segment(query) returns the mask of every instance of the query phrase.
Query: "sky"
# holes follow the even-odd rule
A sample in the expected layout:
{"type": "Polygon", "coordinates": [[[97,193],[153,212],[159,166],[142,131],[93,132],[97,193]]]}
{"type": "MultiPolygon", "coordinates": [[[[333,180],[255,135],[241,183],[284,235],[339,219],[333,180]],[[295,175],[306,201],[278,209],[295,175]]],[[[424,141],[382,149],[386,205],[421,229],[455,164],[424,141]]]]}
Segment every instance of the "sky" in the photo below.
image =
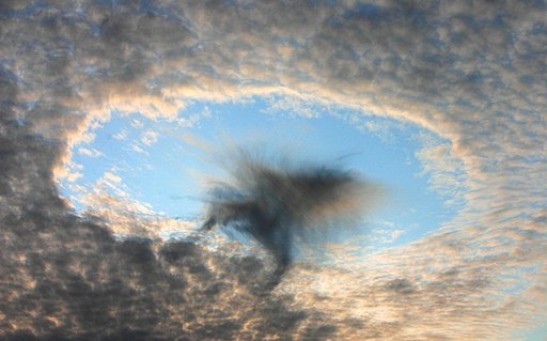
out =
{"type": "MultiPolygon", "coordinates": [[[[262,154],[277,154],[301,162],[305,160],[335,165],[358,172],[374,183],[385,188],[385,197],[366,214],[359,226],[362,236],[391,243],[415,240],[425,233],[434,230],[442,221],[453,217],[461,205],[458,201],[459,192],[435,188],[431,182],[431,170],[425,169],[420,162],[420,151],[427,143],[446,144],[436,135],[414,125],[405,125],[389,119],[368,117],[359,119],[360,112],[342,107],[325,108],[318,106],[308,109],[314,116],[301,116],[304,109],[291,102],[293,108],[278,108],[280,99],[255,98],[233,103],[213,104],[198,101],[181,111],[181,120],[174,124],[168,120],[151,121],[137,114],[115,117],[93,130],[95,139],[72,148],[75,152],[70,163],[71,174],[60,181],[61,193],[80,214],[103,205],[92,196],[100,189],[115,197],[124,192],[143,207],[139,214],[173,217],[190,221],[199,219],[203,212],[203,202],[214,178],[223,179],[222,168],[215,160],[217,155],[226,154],[231,147],[253,149],[262,154]],[[96,186],[110,176],[120,178],[106,186],[96,186]],[[397,238],[387,238],[387,234],[397,238]]],[[[165,238],[178,231],[166,229],[159,234],[165,238]]],[[[370,240],[362,247],[374,247],[374,240],[370,240]]]]}
{"type": "Polygon", "coordinates": [[[547,336],[547,218],[546,108],[547,7],[544,1],[242,1],[10,1],[0,2],[0,275],[0,334],[3,339],[262,340],[544,340],[547,336]],[[231,177],[225,166],[239,149],[249,150],[271,163],[317,164],[348,171],[382,190],[366,192],[367,203],[354,226],[346,227],[341,220],[314,239],[300,245],[296,257],[274,288],[268,285],[276,262],[262,245],[225,227],[206,232],[198,230],[206,215],[209,189],[231,177]]]}

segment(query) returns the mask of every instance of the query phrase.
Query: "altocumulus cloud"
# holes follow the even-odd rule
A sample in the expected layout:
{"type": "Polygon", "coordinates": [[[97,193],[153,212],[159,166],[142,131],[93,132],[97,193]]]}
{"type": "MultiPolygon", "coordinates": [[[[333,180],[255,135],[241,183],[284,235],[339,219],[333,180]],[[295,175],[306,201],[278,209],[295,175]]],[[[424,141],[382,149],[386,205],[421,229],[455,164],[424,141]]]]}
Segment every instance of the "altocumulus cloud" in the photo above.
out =
{"type": "Polygon", "coordinates": [[[546,255],[545,130],[547,38],[544,1],[477,1],[437,2],[372,1],[367,3],[306,1],[251,2],[241,1],[6,1],[0,2],[0,205],[1,236],[0,333],[4,339],[67,339],[71,338],[168,340],[175,339],[373,339],[508,339],[516,329],[530,327],[546,318],[546,255]],[[174,120],[186,101],[194,99],[221,101],[252,95],[267,95],[272,93],[361,108],[368,113],[390,116],[425,126],[450,141],[450,154],[460,161],[465,172],[465,206],[454,219],[445,223],[439,231],[411,245],[385,251],[347,267],[296,266],[278,287],[276,296],[263,294],[268,274],[259,258],[215,253],[194,240],[164,243],[140,239],[115,241],[108,223],[72,215],[57,190],[54,179],[63,176],[74,144],[88,137],[93,122],[109,120],[112,109],[174,120]]]}

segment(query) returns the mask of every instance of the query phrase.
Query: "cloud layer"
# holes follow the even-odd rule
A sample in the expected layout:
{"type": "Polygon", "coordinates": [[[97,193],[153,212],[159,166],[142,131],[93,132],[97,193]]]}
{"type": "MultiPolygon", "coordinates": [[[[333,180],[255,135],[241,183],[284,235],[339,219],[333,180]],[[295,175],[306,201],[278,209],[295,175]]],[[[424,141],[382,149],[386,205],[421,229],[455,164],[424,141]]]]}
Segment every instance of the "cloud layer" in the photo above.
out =
{"type": "MultiPolygon", "coordinates": [[[[81,337],[151,339],[266,339],[310,339],[333,338],[408,339],[509,338],[513,330],[539,323],[546,315],[546,254],[545,130],[547,37],[544,1],[509,1],[407,2],[391,0],[368,2],[277,1],[273,2],[215,1],[37,1],[2,1],[0,8],[0,202],[2,279],[0,283],[0,333],[5,339],[81,337]],[[73,145],[87,138],[93,122],[108,119],[113,110],[176,119],[178,109],[191,99],[218,101],[271,93],[359,108],[365,113],[390,116],[422,125],[449,140],[450,157],[459,160],[465,173],[465,206],[455,219],[444,224],[441,231],[407,247],[384,252],[357,268],[339,263],[339,269],[304,266],[294,270],[294,281],[284,282],[285,296],[262,296],[260,288],[265,271],[259,258],[218,255],[196,241],[160,244],[144,240],[114,241],[108,225],[73,216],[57,192],[55,177],[63,176],[73,145]]],[[[426,153],[440,174],[450,174],[450,165],[434,162],[434,152],[426,153]]],[[[344,255],[344,262],[352,263],[351,255],[344,255]]]]}

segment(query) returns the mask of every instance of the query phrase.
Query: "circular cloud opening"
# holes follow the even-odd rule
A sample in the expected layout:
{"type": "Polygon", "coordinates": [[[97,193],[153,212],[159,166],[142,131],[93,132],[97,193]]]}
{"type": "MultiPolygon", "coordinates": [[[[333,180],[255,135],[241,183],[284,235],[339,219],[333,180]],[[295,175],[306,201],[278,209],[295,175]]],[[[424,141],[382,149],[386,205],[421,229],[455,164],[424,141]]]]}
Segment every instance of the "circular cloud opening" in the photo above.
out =
{"type": "Polygon", "coordinates": [[[435,230],[452,217],[463,204],[461,195],[464,181],[461,163],[451,155],[449,142],[418,126],[392,119],[375,117],[359,110],[338,106],[328,106],[279,95],[264,97],[253,97],[231,102],[193,101],[179,111],[175,119],[152,119],[138,113],[130,114],[114,111],[111,120],[97,125],[91,132],[94,138],[74,145],[67,175],[59,183],[61,192],[79,214],[98,216],[109,221],[115,233],[128,236],[155,235],[164,238],[189,235],[201,222],[207,191],[215,181],[227,177],[220,164],[229,158],[230,150],[244,148],[261,155],[268,162],[291,160],[300,163],[313,163],[355,172],[371,183],[382,187],[385,193],[374,209],[370,209],[356,229],[340,229],[324,237],[323,242],[350,243],[359,246],[361,252],[372,251],[417,240],[427,233],[435,230]]]}

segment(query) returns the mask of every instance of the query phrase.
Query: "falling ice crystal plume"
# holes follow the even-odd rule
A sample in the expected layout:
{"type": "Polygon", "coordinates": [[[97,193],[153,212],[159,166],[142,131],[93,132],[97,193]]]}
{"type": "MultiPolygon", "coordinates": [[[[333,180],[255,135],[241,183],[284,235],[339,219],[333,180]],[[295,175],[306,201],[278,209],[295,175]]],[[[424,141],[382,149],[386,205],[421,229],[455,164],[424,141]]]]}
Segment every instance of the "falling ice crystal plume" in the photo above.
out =
{"type": "Polygon", "coordinates": [[[229,183],[217,183],[211,190],[203,230],[210,230],[216,225],[232,227],[257,241],[274,256],[277,264],[277,274],[281,275],[293,259],[292,250],[298,239],[306,238],[311,232],[325,226],[329,220],[358,217],[365,205],[366,184],[353,173],[332,167],[322,166],[311,166],[295,167],[271,165],[249,157],[241,157],[232,171],[233,181],[229,183]]]}

